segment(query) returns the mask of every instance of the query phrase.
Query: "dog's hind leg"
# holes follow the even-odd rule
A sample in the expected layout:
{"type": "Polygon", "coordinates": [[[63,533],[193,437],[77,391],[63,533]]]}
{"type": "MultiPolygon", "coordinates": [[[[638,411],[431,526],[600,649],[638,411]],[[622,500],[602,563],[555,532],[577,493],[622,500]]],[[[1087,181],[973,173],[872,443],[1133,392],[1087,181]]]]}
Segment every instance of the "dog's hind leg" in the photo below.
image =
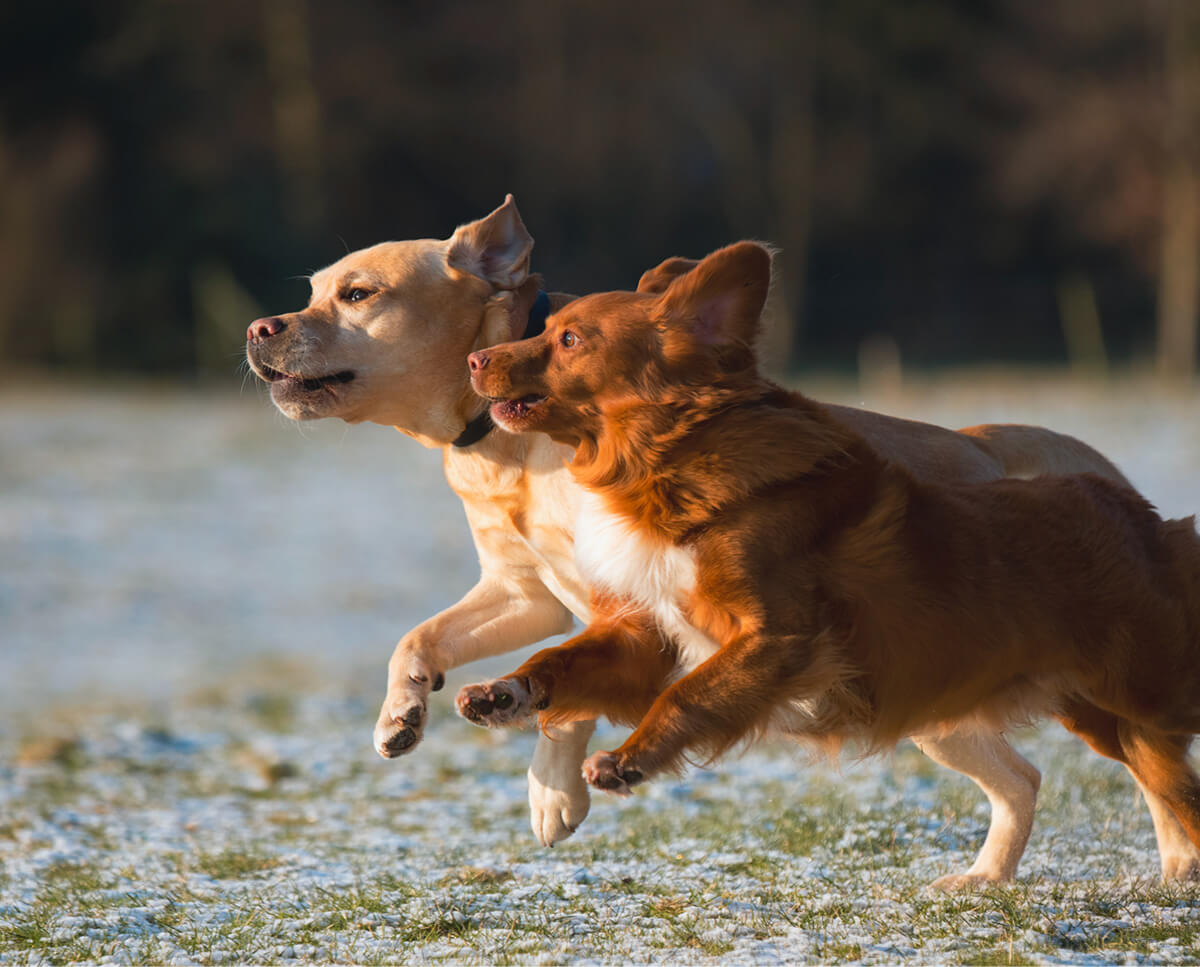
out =
{"type": "Polygon", "coordinates": [[[955,733],[945,736],[914,736],[913,741],[932,760],[973,780],[987,796],[991,806],[991,820],[987,836],[978,857],[966,873],[942,876],[931,885],[936,889],[953,890],[1012,880],[1030,835],[1040,778],[1039,770],[1013,749],[1002,735],[995,733],[955,733]]]}
{"type": "MultiPolygon", "coordinates": [[[[1192,736],[1173,735],[1123,719],[1119,728],[1120,739],[1130,769],[1144,790],[1157,797],[1176,818],[1194,849],[1200,845],[1200,780],[1186,759],[1192,736]]],[[[1184,875],[1194,877],[1197,871],[1194,866],[1183,870],[1184,875]]],[[[1164,876],[1166,863],[1164,856],[1164,876]]]]}
{"type": "Polygon", "coordinates": [[[1140,726],[1082,701],[1073,701],[1057,716],[1064,726],[1082,738],[1098,753],[1126,765],[1142,790],[1151,814],[1158,843],[1163,879],[1200,879],[1200,782],[1186,760],[1190,737],[1173,736],[1140,726]]]}
{"type": "Polygon", "coordinates": [[[549,727],[539,733],[528,775],[531,826],[536,837],[543,846],[550,846],[570,836],[587,815],[590,805],[590,792],[580,770],[587,753],[588,742],[595,729],[595,720],[586,719],[549,727]]]}
{"type": "Polygon", "coordinates": [[[1165,800],[1151,791],[1142,783],[1138,781],[1153,821],[1160,857],[1163,880],[1189,880],[1200,879],[1200,851],[1193,843],[1165,800]]]}

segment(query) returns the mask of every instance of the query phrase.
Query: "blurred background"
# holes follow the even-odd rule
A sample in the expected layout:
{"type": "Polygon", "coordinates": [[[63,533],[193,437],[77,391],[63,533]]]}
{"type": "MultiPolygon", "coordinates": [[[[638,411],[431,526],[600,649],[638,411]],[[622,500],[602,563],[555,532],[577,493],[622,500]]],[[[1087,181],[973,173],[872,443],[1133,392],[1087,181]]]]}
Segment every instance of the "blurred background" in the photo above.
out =
{"type": "Polygon", "coordinates": [[[5,4],[0,15],[0,351],[6,368],[233,377],[246,323],[257,314],[297,309],[308,295],[303,276],[352,249],[386,239],[447,236],[457,224],[486,214],[513,191],[536,243],[534,265],[558,291],[631,287],[644,269],[671,254],[699,255],[739,237],[766,239],[781,247],[782,295],[775,358],[806,366],[855,367],[862,347],[891,347],[915,366],[989,362],[1157,364],[1163,374],[1186,378],[1194,371],[1200,238],[1200,5],[1192,0],[746,0],[740,3],[608,0],[419,3],[171,0],[66,0],[53,4],[5,4]]]}
{"type": "Polygon", "coordinates": [[[0,5],[0,506],[0,705],[38,707],[50,693],[72,703],[123,691],[170,701],[207,680],[286,688],[285,666],[318,685],[345,679],[363,694],[363,755],[391,646],[409,627],[458,598],[478,572],[459,505],[440,478],[439,458],[385,428],[288,424],[243,369],[244,331],[253,317],[302,307],[310,273],[353,249],[387,239],[448,236],[456,225],[485,215],[513,191],[536,244],[532,263],[553,289],[580,293],[634,285],[643,270],[672,254],[698,256],[740,237],[765,239],[781,247],[771,360],[817,394],[953,426],[993,420],[1044,423],[1100,446],[1168,513],[1191,513],[1199,464],[1196,325],[1200,266],[1200,6],[1196,0],[744,0],[740,3],[608,0],[409,3],[295,0],[66,0],[0,5]]]}

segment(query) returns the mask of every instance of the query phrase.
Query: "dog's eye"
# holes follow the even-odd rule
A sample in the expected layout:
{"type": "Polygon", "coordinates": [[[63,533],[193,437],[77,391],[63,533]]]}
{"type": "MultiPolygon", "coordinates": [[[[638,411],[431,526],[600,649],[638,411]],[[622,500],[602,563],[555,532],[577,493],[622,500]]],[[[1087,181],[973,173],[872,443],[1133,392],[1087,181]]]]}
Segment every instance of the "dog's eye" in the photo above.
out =
{"type": "Polygon", "coordinates": [[[578,340],[575,334],[569,330],[565,330],[560,337],[560,344],[566,348],[571,348],[576,345],[578,340]]]}
{"type": "Polygon", "coordinates": [[[354,287],[346,290],[341,294],[342,299],[347,302],[356,303],[364,300],[374,293],[370,290],[359,287],[354,287]]]}

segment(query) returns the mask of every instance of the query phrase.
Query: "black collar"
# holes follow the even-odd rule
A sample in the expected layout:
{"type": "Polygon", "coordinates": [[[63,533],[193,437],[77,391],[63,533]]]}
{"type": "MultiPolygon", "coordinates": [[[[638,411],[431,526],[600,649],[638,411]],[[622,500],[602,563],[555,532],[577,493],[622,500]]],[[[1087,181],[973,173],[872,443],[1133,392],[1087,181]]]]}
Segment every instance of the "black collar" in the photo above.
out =
{"type": "MultiPolygon", "coordinates": [[[[468,423],[461,434],[452,442],[452,446],[459,448],[469,447],[483,439],[494,427],[489,407],[468,423]]],[[[548,293],[540,290],[530,310],[527,325],[521,338],[526,339],[534,337],[545,331],[545,324],[551,308],[548,293]]]]}

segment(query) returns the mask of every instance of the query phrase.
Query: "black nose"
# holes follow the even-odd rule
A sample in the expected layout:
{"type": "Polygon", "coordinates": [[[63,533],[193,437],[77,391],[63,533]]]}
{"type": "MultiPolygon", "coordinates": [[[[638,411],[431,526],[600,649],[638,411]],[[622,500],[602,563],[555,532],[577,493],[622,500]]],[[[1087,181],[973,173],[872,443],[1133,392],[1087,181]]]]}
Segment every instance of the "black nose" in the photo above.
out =
{"type": "Polygon", "coordinates": [[[273,336],[285,330],[288,325],[278,317],[264,317],[251,323],[247,331],[247,342],[257,342],[273,336]]]}
{"type": "Polygon", "coordinates": [[[485,369],[489,364],[490,358],[486,352],[480,351],[469,354],[468,361],[469,368],[472,373],[485,369]]]}

